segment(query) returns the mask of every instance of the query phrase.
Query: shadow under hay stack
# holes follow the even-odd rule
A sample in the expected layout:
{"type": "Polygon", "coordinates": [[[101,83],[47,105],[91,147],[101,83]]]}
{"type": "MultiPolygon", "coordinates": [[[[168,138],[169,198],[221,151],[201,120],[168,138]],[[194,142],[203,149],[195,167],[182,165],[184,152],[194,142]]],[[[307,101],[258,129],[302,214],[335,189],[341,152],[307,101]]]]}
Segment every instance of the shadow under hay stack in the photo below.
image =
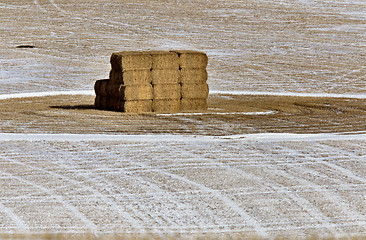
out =
{"type": "Polygon", "coordinates": [[[201,51],[147,51],[139,52],[133,51],[117,52],[112,54],[111,59],[111,64],[112,68],[109,75],[109,79],[96,80],[94,88],[96,94],[95,103],[95,107],[98,109],[137,113],[142,112],[170,112],[207,110],[207,99],[209,91],[207,83],[207,73],[206,69],[208,61],[207,55],[201,51]]]}

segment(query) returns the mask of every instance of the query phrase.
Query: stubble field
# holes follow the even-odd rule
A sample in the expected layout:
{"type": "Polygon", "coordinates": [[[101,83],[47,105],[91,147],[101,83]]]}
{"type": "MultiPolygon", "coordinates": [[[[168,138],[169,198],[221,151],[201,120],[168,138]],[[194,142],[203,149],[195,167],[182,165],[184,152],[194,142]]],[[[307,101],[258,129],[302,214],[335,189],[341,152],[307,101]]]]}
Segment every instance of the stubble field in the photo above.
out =
{"type": "Polygon", "coordinates": [[[143,1],[91,0],[78,2],[67,0],[31,0],[11,1],[3,0],[0,4],[1,27],[0,56],[0,238],[71,239],[168,238],[231,238],[256,237],[260,238],[361,237],[366,236],[366,117],[365,50],[366,4],[360,1],[264,0],[180,1],[143,1]],[[173,114],[127,114],[94,109],[92,90],[95,80],[108,77],[110,55],[113,51],[191,49],[206,52],[209,58],[208,70],[210,91],[208,111],[173,114]],[[35,48],[16,48],[21,45],[31,45],[35,48]]]}

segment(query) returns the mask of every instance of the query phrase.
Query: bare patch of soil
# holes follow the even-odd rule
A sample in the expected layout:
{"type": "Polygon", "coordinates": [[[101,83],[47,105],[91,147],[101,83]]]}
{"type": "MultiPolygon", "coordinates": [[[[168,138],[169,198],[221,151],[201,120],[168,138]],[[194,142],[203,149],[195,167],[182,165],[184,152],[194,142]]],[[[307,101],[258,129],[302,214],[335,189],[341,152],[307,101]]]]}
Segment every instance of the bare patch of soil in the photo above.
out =
{"type": "Polygon", "coordinates": [[[164,133],[175,134],[214,135],[223,135],[270,132],[310,133],[329,132],[342,132],[365,131],[366,127],[363,123],[366,119],[366,100],[360,99],[332,98],[295,97],[281,96],[254,96],[210,95],[208,100],[209,110],[199,113],[161,114],[153,113],[134,114],[118,112],[95,110],[93,104],[94,96],[58,96],[0,100],[0,118],[1,122],[0,131],[19,133],[27,132],[38,133],[103,133],[144,134],[164,133]]]}

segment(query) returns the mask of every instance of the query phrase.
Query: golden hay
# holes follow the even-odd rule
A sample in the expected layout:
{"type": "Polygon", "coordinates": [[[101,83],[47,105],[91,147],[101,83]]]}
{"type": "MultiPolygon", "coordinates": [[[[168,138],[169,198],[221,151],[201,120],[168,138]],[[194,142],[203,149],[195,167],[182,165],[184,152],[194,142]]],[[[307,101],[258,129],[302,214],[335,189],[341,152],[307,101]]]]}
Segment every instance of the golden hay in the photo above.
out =
{"type": "Polygon", "coordinates": [[[153,85],[153,90],[154,100],[157,99],[178,99],[178,101],[181,97],[181,92],[180,94],[181,88],[180,84],[157,84],[153,85]]]}
{"type": "Polygon", "coordinates": [[[110,79],[111,83],[116,84],[132,85],[137,84],[149,84],[152,82],[152,78],[150,69],[140,70],[131,70],[121,71],[113,70],[113,68],[110,72],[110,79]]]}
{"type": "Polygon", "coordinates": [[[109,97],[121,100],[152,100],[153,98],[153,89],[151,84],[141,84],[129,85],[113,84],[109,84],[107,88],[107,92],[109,97]]]}
{"type": "Polygon", "coordinates": [[[208,96],[209,92],[209,88],[207,84],[205,83],[184,83],[186,84],[181,84],[181,96],[182,98],[197,99],[206,99],[208,96]]]}
{"type": "Polygon", "coordinates": [[[165,112],[170,113],[175,112],[179,112],[180,108],[180,99],[157,99],[152,101],[152,111],[155,112],[165,112]]]}
{"type": "Polygon", "coordinates": [[[128,51],[124,51],[122,52],[118,52],[112,53],[110,61],[111,63],[112,69],[119,71],[136,70],[141,70],[146,69],[150,70],[152,67],[152,58],[151,54],[147,52],[128,51]]]}
{"type": "Polygon", "coordinates": [[[182,83],[206,83],[208,76],[207,71],[205,68],[199,69],[189,69],[185,68],[180,70],[179,82],[182,83]]]}
{"type": "Polygon", "coordinates": [[[151,112],[152,110],[152,100],[139,100],[137,101],[119,101],[119,106],[118,108],[120,111],[134,113],[151,112]]]}
{"type": "Polygon", "coordinates": [[[208,106],[206,98],[198,99],[196,99],[182,98],[180,102],[180,110],[183,111],[188,111],[193,110],[191,111],[198,110],[207,110],[208,106]]]}
{"type": "Polygon", "coordinates": [[[181,69],[188,68],[199,69],[206,68],[206,67],[208,63],[208,58],[206,54],[202,52],[197,51],[183,50],[175,50],[171,52],[176,52],[179,56],[180,67],[181,69]]]}
{"type": "Polygon", "coordinates": [[[178,84],[180,75],[179,69],[153,69],[151,72],[152,80],[152,84],[160,84],[173,83],[178,84]]]}
{"type": "Polygon", "coordinates": [[[151,54],[152,58],[152,69],[172,69],[179,70],[179,59],[178,54],[174,52],[164,51],[150,51],[149,53],[151,54]]]}

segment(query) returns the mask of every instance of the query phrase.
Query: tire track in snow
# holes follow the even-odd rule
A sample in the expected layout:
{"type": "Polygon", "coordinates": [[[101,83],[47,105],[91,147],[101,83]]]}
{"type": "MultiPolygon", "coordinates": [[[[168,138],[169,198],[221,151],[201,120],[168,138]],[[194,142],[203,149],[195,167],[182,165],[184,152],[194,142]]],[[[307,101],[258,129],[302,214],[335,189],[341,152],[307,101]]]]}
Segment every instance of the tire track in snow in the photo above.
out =
{"type": "MultiPolygon", "coordinates": [[[[45,169],[35,167],[29,164],[24,163],[16,160],[14,159],[10,159],[12,160],[8,160],[9,162],[24,166],[28,169],[30,169],[34,171],[42,172],[44,174],[48,174],[52,176],[56,177],[59,179],[65,180],[71,183],[76,186],[81,186],[86,189],[93,193],[96,196],[109,205],[123,218],[128,220],[134,228],[135,227],[141,229],[141,225],[128,213],[124,211],[122,211],[120,207],[111,199],[97,190],[87,185],[83,184],[83,182],[72,179],[64,175],[59,174],[48,170],[43,170],[45,169]]],[[[64,169],[68,169],[66,165],[59,165],[64,169]]],[[[59,162],[61,158],[59,158],[58,161],[59,162]]],[[[53,197],[53,195],[50,196],[53,197]]]]}
{"type": "MultiPolygon", "coordinates": [[[[233,210],[243,218],[243,220],[247,221],[249,225],[251,225],[254,229],[256,233],[265,238],[269,237],[264,227],[262,227],[260,223],[251,216],[244,210],[239,207],[236,203],[222,194],[217,190],[212,189],[194,181],[188,179],[179,175],[167,172],[168,171],[157,170],[151,167],[149,167],[151,171],[154,171],[160,174],[163,174],[175,179],[179,180],[187,184],[197,187],[203,191],[204,192],[208,193],[225,204],[227,206],[233,210]]],[[[148,168],[148,166],[145,167],[148,168]]]]}
{"type": "Polygon", "coordinates": [[[0,200],[0,212],[2,212],[11,219],[16,226],[18,231],[28,231],[29,229],[29,228],[21,218],[21,217],[14,212],[11,208],[7,207],[3,204],[2,204],[0,200]]]}
{"type": "MultiPolygon", "coordinates": [[[[153,216],[150,212],[150,218],[147,217],[148,211],[150,209],[143,209],[141,210],[138,208],[129,209],[134,212],[135,215],[130,215],[132,220],[137,223],[135,227],[137,227],[139,231],[144,231],[150,227],[152,227],[143,223],[150,222],[151,219],[154,219],[155,223],[162,225],[163,223],[159,220],[159,216],[153,216]],[[140,221],[136,219],[142,219],[140,221]]],[[[138,182],[140,186],[146,186],[145,190],[148,192],[152,190],[159,192],[163,192],[166,199],[170,201],[170,196],[162,189],[157,185],[139,176],[134,175],[133,177],[129,176],[131,172],[123,170],[120,170],[119,173],[125,178],[129,177],[133,182],[138,182]]],[[[81,174],[77,173],[77,175],[82,177],[88,182],[105,189],[107,185],[109,187],[117,185],[108,180],[104,177],[97,173],[93,175],[93,179],[87,176],[89,174],[81,174]]],[[[121,195],[127,199],[129,199],[128,203],[139,202],[135,195],[126,192],[121,188],[119,188],[120,193],[122,191],[121,195]]],[[[104,174],[109,174],[107,173],[112,169],[106,168],[104,174]]],[[[142,205],[138,206],[141,207],[142,205]]]]}
{"type": "MultiPolygon", "coordinates": [[[[62,175],[48,171],[43,170],[39,168],[32,167],[30,168],[36,170],[53,175],[62,179],[65,179],[73,183],[74,185],[81,186],[92,191],[94,195],[100,197],[100,199],[115,208],[119,212],[121,213],[120,206],[119,208],[118,204],[108,197],[108,195],[103,196],[99,191],[87,186],[88,185],[84,183],[91,183],[95,186],[105,189],[107,185],[110,186],[116,186],[116,184],[109,181],[104,177],[100,176],[99,171],[103,170],[104,174],[108,175],[108,172],[112,170],[111,168],[106,168],[101,165],[98,168],[98,172],[94,172],[93,170],[85,172],[84,168],[80,169],[76,168],[74,164],[71,168],[75,170],[75,177],[82,177],[86,181],[76,181],[62,175]],[[93,178],[88,177],[93,174],[93,178]]],[[[135,216],[129,215],[129,214],[124,211],[122,215],[125,219],[127,213],[128,214],[127,218],[132,223],[136,223],[132,225],[139,230],[137,231],[143,231],[150,228],[146,224],[143,228],[143,224],[150,221],[152,219],[147,218],[146,215],[149,209],[144,209],[140,210],[134,207],[132,210],[136,214],[135,216]],[[136,220],[141,218],[141,221],[136,220]]],[[[171,196],[157,185],[149,181],[148,181],[137,175],[135,175],[130,179],[135,182],[139,182],[141,186],[146,186],[146,191],[148,192],[152,190],[154,191],[163,193],[165,201],[168,201],[173,204],[177,205],[177,203],[170,200],[171,196]]],[[[160,226],[164,226],[165,229],[164,223],[159,219],[162,215],[158,214],[158,215],[150,213],[151,218],[160,226]]],[[[125,192],[120,193],[132,202],[139,202],[139,200],[132,194],[125,192]]],[[[57,161],[58,164],[65,169],[70,169],[70,166],[67,162],[63,160],[65,158],[58,158],[57,161]]],[[[130,175],[131,171],[120,170],[118,173],[125,177],[130,175]]],[[[75,155],[70,152],[66,152],[66,159],[74,159],[75,155]]],[[[173,224],[175,229],[181,229],[182,226],[180,226],[171,221],[167,223],[173,224]]],[[[23,164],[18,161],[11,161],[21,164],[23,164]]],[[[135,161],[130,160],[131,163],[135,161]]],[[[27,166],[26,163],[22,165],[27,166]]],[[[138,167],[140,165],[135,165],[138,167]]],[[[123,188],[118,188],[121,190],[123,188]]]]}
{"type": "MultiPolygon", "coordinates": [[[[135,163],[135,165],[128,168],[128,169],[124,168],[121,173],[125,175],[133,175],[133,180],[147,186],[146,190],[148,195],[157,196],[155,195],[163,196],[163,204],[170,203],[175,204],[175,213],[180,215],[182,214],[178,213],[183,211],[185,214],[187,210],[192,211],[191,206],[189,202],[173,201],[171,200],[172,196],[174,197],[177,192],[171,192],[163,189],[157,184],[145,177],[139,176],[140,173],[147,172],[151,172],[151,167],[141,162],[140,158],[136,159],[128,157],[130,163],[135,163]]],[[[165,221],[169,224],[174,226],[163,226],[164,222],[160,222],[160,225],[152,227],[149,231],[158,232],[173,232],[178,230],[179,232],[188,231],[184,229],[195,229],[202,228],[201,223],[197,222],[195,218],[191,218],[188,220],[196,223],[189,226],[186,224],[187,218],[183,226],[176,223],[176,221],[165,221]],[[170,229],[168,231],[165,229],[170,229]]],[[[149,215],[155,219],[162,216],[160,212],[158,215],[150,212],[149,215]]],[[[137,148],[142,145],[135,145],[133,143],[134,148],[129,145],[128,149],[135,149],[136,146],[137,148]]],[[[193,215],[198,217],[199,213],[195,210],[193,215]]],[[[145,208],[145,212],[149,212],[149,208],[145,208]]],[[[217,225],[212,225],[209,227],[213,228],[217,225]]],[[[191,193],[191,191],[187,191],[184,193],[191,193]]],[[[158,175],[162,175],[159,172],[158,175]]],[[[215,213],[210,213],[213,215],[215,213]]],[[[198,232],[200,230],[195,230],[198,232]]]]}
{"type": "MultiPolygon", "coordinates": [[[[325,189],[326,186],[319,185],[312,181],[307,180],[299,176],[306,172],[310,173],[314,176],[318,176],[323,174],[317,170],[314,170],[303,165],[301,169],[297,168],[293,168],[292,171],[300,172],[297,174],[291,174],[281,169],[275,165],[271,165],[272,169],[277,172],[281,172],[282,175],[287,177],[292,182],[296,182],[296,181],[300,183],[304,186],[310,186],[314,189],[326,196],[325,200],[326,199],[334,203],[334,205],[339,206],[343,213],[344,211],[348,215],[347,219],[357,219],[366,220],[364,216],[350,205],[338,194],[334,191],[330,192],[325,189]]],[[[282,148],[286,150],[289,155],[298,157],[302,158],[305,156],[300,152],[292,148],[282,146],[282,148]]],[[[306,156],[307,159],[319,163],[323,164],[325,162],[318,158],[314,158],[310,156],[306,156]]],[[[324,149],[322,148],[317,152],[319,153],[324,149]]]]}
{"type": "MultiPolygon", "coordinates": [[[[325,161],[321,159],[314,160],[330,168],[339,172],[348,178],[353,179],[357,181],[361,182],[364,184],[366,184],[366,178],[359,176],[354,173],[348,169],[347,169],[329,161],[325,161]]],[[[353,157],[353,159],[366,160],[366,157],[364,156],[362,157],[358,156],[352,152],[346,151],[339,148],[335,148],[329,145],[326,145],[326,148],[333,150],[331,151],[339,153],[339,156],[344,156],[349,155],[353,157]]]]}
{"type": "Polygon", "coordinates": [[[67,14],[67,12],[61,8],[56,4],[54,0],[49,0],[49,1],[58,11],[62,13],[67,14]]]}
{"type": "Polygon", "coordinates": [[[55,193],[51,190],[46,188],[41,185],[25,179],[19,176],[15,176],[14,174],[5,172],[5,171],[0,170],[1,173],[9,177],[17,180],[27,184],[41,191],[51,197],[53,197],[67,209],[71,211],[75,217],[76,216],[81,222],[83,222],[87,228],[91,231],[95,231],[98,227],[93,223],[73,205],[65,201],[62,196],[59,195],[55,193]]]}
{"type": "MultiPolygon", "coordinates": [[[[49,0],[49,1],[59,12],[72,18],[76,20],[87,22],[89,22],[103,26],[113,28],[120,30],[121,28],[131,34],[143,34],[154,35],[156,39],[162,38],[160,37],[162,36],[158,34],[153,31],[149,30],[145,30],[145,29],[138,26],[136,24],[128,23],[125,21],[121,21],[119,22],[105,19],[98,18],[98,20],[91,19],[86,17],[79,17],[74,13],[72,13],[63,9],[57,4],[56,4],[54,0],[49,0]]],[[[169,42],[171,43],[167,45],[171,45],[175,46],[176,45],[176,41],[168,39],[164,39],[165,43],[169,42]]],[[[179,42],[179,45],[186,45],[183,43],[179,42]]]]}
{"type": "MultiPolygon", "coordinates": [[[[331,220],[324,214],[313,204],[309,201],[303,197],[297,196],[296,194],[289,191],[284,191],[283,194],[287,196],[297,204],[300,208],[309,213],[309,215],[317,219],[321,219],[322,222],[327,222],[328,224],[326,226],[331,232],[337,234],[341,234],[337,230],[337,226],[331,222],[331,220]]],[[[280,183],[279,183],[274,179],[270,182],[266,181],[264,178],[246,171],[244,171],[236,167],[231,166],[219,161],[215,161],[210,159],[205,158],[205,161],[215,164],[226,169],[236,175],[237,174],[244,177],[249,181],[252,180],[256,180],[261,186],[265,186],[268,188],[273,190],[273,193],[277,193],[279,189],[283,188],[280,183]]]]}
{"type": "Polygon", "coordinates": [[[257,234],[258,234],[262,237],[268,237],[266,230],[262,227],[260,223],[251,216],[243,209],[239,207],[236,203],[227,197],[223,195],[220,191],[207,187],[197,182],[188,179],[177,174],[171,173],[165,169],[154,167],[141,162],[139,165],[144,169],[155,172],[161,175],[165,175],[185,183],[196,187],[206,193],[214,197],[222,202],[243,218],[243,220],[247,221],[248,225],[253,227],[257,234]]]}

